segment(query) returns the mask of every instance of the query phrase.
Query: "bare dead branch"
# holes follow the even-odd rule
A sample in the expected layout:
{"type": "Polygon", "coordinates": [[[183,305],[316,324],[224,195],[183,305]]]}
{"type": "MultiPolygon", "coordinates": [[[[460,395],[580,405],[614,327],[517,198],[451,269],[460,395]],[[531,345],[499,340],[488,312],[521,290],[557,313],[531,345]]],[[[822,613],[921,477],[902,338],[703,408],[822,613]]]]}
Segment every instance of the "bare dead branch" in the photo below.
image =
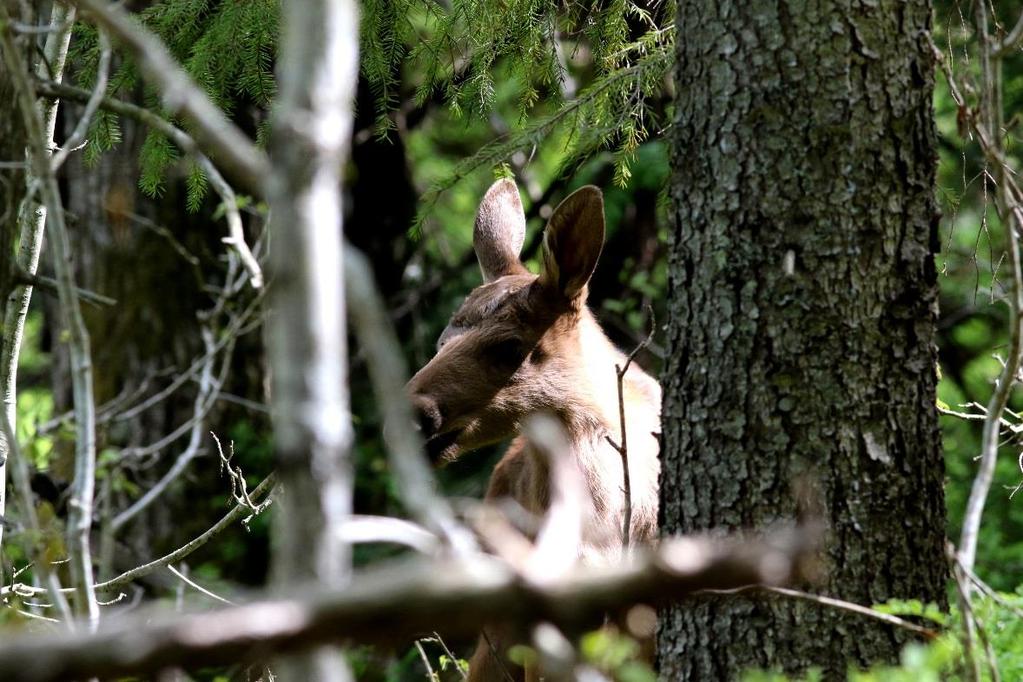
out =
{"type": "Polygon", "coordinates": [[[204,423],[204,416],[215,401],[215,393],[224,380],[230,361],[233,344],[228,344],[225,349],[221,376],[215,380],[213,374],[215,355],[212,350],[214,343],[214,335],[211,329],[204,326],[200,331],[204,346],[206,360],[200,373],[199,386],[194,402],[189,441],[172,466],[149,490],[127,508],[112,518],[110,525],[111,530],[115,533],[159,497],[187,468],[192,459],[199,453],[204,423]]]}
{"type": "Polygon", "coordinates": [[[1013,604],[1001,596],[988,585],[979,578],[972,570],[965,567],[959,562],[958,557],[954,557],[959,567],[975,586],[990,599],[1011,612],[1019,618],[1023,618],[1023,609],[1013,604]]]}
{"type": "Polygon", "coordinates": [[[112,51],[109,39],[105,31],[100,29],[98,33],[100,52],[95,84],[91,93],[86,103],[85,108],[71,135],[65,142],[64,146],[53,155],[51,162],[53,172],[57,171],[69,157],[72,152],[79,148],[85,140],[85,135],[105,93],[107,85],[112,51]]]}
{"type": "Polygon", "coordinates": [[[937,638],[940,633],[933,629],[924,627],[900,617],[878,611],[868,607],[853,602],[782,587],[754,585],[727,590],[717,590],[709,591],[718,594],[736,594],[751,591],[761,591],[776,594],[854,613],[898,627],[922,636],[929,640],[937,638]]]}
{"type": "Polygon", "coordinates": [[[351,515],[340,529],[343,541],[349,544],[378,543],[389,543],[401,545],[430,556],[435,555],[441,547],[440,538],[421,526],[404,520],[390,517],[362,515],[351,515]]]}
{"type": "Polygon", "coordinates": [[[108,623],[99,633],[60,636],[18,635],[0,642],[0,678],[34,682],[141,674],[169,666],[205,666],[306,649],[322,643],[343,640],[366,642],[397,642],[442,626],[447,635],[473,634],[499,614],[502,621],[522,624],[547,621],[570,631],[583,626],[607,612],[635,602],[661,604],[704,589],[721,589],[753,583],[777,584],[800,576],[800,565],[814,541],[807,532],[790,529],[760,541],[726,542],[688,538],[666,539],[659,547],[613,567],[584,570],[544,587],[522,581],[499,560],[484,556],[426,564],[420,562],[379,567],[356,576],[346,590],[317,591],[194,615],[129,617],[108,623]]]}
{"type": "MultiPolygon", "coordinates": [[[[49,293],[57,294],[58,290],[57,281],[52,278],[39,275],[32,275],[19,269],[16,273],[15,279],[18,284],[39,288],[49,293]]],[[[74,294],[84,302],[95,305],[108,306],[116,305],[117,301],[114,299],[98,293],[85,289],[79,287],[75,287],[74,294]]]]}
{"type": "Polygon", "coordinates": [[[166,567],[169,571],[185,584],[191,587],[197,591],[219,602],[230,605],[235,605],[233,602],[210,591],[192,580],[182,572],[169,563],[166,567]]]}
{"type": "Polygon", "coordinates": [[[345,244],[345,280],[346,298],[353,327],[360,341],[385,427],[384,433],[390,465],[401,493],[402,502],[418,522],[441,537],[457,552],[475,551],[476,544],[470,533],[458,523],[448,502],[437,493],[435,480],[424,453],[421,437],[412,427],[415,421],[411,406],[406,397],[404,387],[409,375],[400,345],[375,283],[375,277],[365,256],[349,244],[345,244]]]}
{"type": "Polygon", "coordinates": [[[623,490],[624,496],[623,525],[622,536],[624,549],[628,550],[631,543],[632,500],[631,493],[631,477],[629,468],[626,421],[624,389],[623,385],[625,375],[637,354],[652,341],[656,327],[652,307],[648,305],[647,309],[650,317],[650,331],[647,338],[634,347],[627,357],[625,363],[621,366],[615,365],[620,422],[620,443],[614,442],[610,437],[606,437],[607,442],[621,455],[623,470],[623,490]]]}
{"type": "MultiPolygon", "coordinates": [[[[131,418],[157,404],[171,395],[186,382],[200,372],[209,354],[204,354],[198,358],[183,372],[178,373],[174,380],[165,388],[138,404],[112,415],[110,419],[117,421],[123,421],[131,418]]],[[[213,349],[214,353],[218,352],[248,330],[252,317],[262,304],[262,296],[257,296],[249,305],[244,312],[233,319],[223,331],[213,349]]],[[[179,437],[188,427],[180,427],[179,437]]],[[[162,438],[160,448],[166,444],[162,438]]],[[[151,451],[151,446],[142,452],[151,451]]]]}
{"type": "MultiPolygon", "coordinates": [[[[150,562],[127,571],[109,580],[99,583],[95,586],[97,591],[109,591],[120,587],[173,563],[179,562],[206,544],[213,538],[251,511],[247,506],[238,504],[215,524],[202,534],[166,555],[150,562]]],[[[251,498],[258,499],[265,495],[271,500],[273,487],[276,481],[275,474],[270,474],[250,494],[251,498]]],[[[30,586],[16,583],[9,587],[0,588],[0,596],[12,592],[28,596],[44,592],[30,586]]],[[[65,593],[72,591],[65,589],[58,592],[65,593]]]]}
{"type": "Polygon", "coordinates": [[[235,502],[249,510],[249,515],[241,520],[246,529],[250,520],[261,513],[270,505],[272,501],[269,497],[262,502],[257,503],[248,491],[246,478],[240,466],[232,465],[234,454],[233,440],[229,445],[229,454],[225,455],[221,442],[213,431],[209,432],[216,444],[222,473],[227,473],[229,479],[231,495],[235,502]]]}
{"type": "Polygon", "coordinates": [[[982,678],[980,663],[975,651],[976,645],[976,624],[972,617],[972,606],[969,591],[961,577],[960,569],[958,565],[961,561],[953,565],[953,575],[957,590],[957,596],[960,609],[962,613],[962,622],[963,634],[962,639],[964,659],[968,665],[966,669],[972,682],[980,682],[982,678]]]}
{"type": "Polygon", "coordinates": [[[229,236],[222,239],[224,243],[235,249],[250,277],[250,282],[253,288],[260,289],[263,285],[263,274],[259,264],[246,241],[237,198],[232,188],[219,172],[213,163],[204,155],[200,154],[196,157],[209,179],[211,184],[220,197],[229,229],[229,236]]]}

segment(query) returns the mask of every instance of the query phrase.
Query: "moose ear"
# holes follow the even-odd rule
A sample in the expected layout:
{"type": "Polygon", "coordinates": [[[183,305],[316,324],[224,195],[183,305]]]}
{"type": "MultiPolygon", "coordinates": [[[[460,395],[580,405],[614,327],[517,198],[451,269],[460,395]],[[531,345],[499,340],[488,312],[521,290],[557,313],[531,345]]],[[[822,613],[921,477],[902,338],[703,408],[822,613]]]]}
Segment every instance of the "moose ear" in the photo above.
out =
{"type": "Polygon", "coordinates": [[[602,249],[605,234],[602,192],[595,186],[584,186],[565,199],[554,211],[545,229],[542,250],[542,263],[539,281],[544,288],[559,291],[568,299],[585,298],[585,287],[593,272],[602,249]]]}
{"type": "Polygon", "coordinates": [[[473,244],[485,282],[490,282],[504,275],[523,269],[519,257],[525,234],[525,219],[517,186],[512,180],[502,179],[494,183],[489,189],[480,203],[474,227],[473,244]]]}

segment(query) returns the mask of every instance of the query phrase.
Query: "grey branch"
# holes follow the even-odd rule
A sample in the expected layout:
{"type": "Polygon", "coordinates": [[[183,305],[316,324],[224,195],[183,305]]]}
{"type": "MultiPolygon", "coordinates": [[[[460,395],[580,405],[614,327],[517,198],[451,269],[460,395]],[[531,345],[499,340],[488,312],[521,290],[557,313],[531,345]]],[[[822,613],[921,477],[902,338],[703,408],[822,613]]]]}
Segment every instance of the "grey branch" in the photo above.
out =
{"type": "Polygon", "coordinates": [[[623,468],[623,492],[625,501],[622,536],[624,548],[627,552],[631,542],[630,538],[631,532],[632,512],[631,479],[629,466],[624,389],[624,378],[636,355],[652,341],[656,328],[652,306],[647,305],[647,309],[650,317],[650,331],[647,337],[630,352],[623,366],[615,365],[617,391],[620,421],[620,443],[615,443],[610,437],[606,437],[608,443],[620,454],[623,468]]]}
{"type": "Polygon", "coordinates": [[[475,550],[476,543],[469,532],[457,522],[447,501],[437,493],[434,478],[425,458],[422,441],[412,427],[415,422],[413,412],[403,389],[409,375],[400,345],[375,283],[374,275],[366,257],[351,245],[345,244],[345,280],[346,298],[354,330],[360,341],[385,427],[385,435],[390,465],[401,492],[402,501],[419,523],[446,540],[457,553],[475,550]]]}
{"type": "MultiPolygon", "coordinates": [[[[215,524],[202,534],[168,554],[150,562],[127,571],[111,579],[96,585],[96,591],[109,591],[120,587],[171,564],[182,560],[206,544],[213,538],[237,521],[251,513],[251,509],[246,505],[238,504],[215,524]]],[[[270,498],[276,477],[272,474],[260,483],[250,494],[251,499],[259,499],[265,495],[270,498]]],[[[26,585],[16,583],[11,586],[0,588],[0,597],[12,592],[27,596],[31,596],[45,592],[26,585]]],[[[68,592],[71,590],[62,590],[59,592],[68,592]]]]}
{"type": "MultiPolygon", "coordinates": [[[[130,506],[112,519],[111,528],[115,533],[162,494],[186,469],[191,460],[199,453],[205,414],[215,401],[215,393],[223,383],[224,375],[214,382],[213,369],[215,355],[212,350],[214,343],[214,333],[209,327],[202,327],[201,332],[207,359],[200,372],[199,387],[195,398],[189,440],[184,450],[180,453],[171,467],[158,482],[130,506]]],[[[228,344],[225,354],[224,372],[229,365],[232,344],[228,344]]]]}
{"type": "MultiPolygon", "coordinates": [[[[270,141],[272,168],[266,186],[271,215],[268,231],[272,245],[268,263],[274,285],[269,287],[270,305],[267,324],[267,346],[271,369],[274,446],[283,493],[275,520],[274,581],[281,589],[310,580],[337,588],[349,582],[351,554],[339,531],[352,509],[354,470],[352,455],[353,430],[349,408],[343,265],[341,171],[347,161],[354,117],[352,108],[358,76],[358,4],[353,0],[290,0],[282,4],[282,36],[277,67],[279,94],[273,108],[270,141]]],[[[325,647],[279,662],[278,676],[285,681],[348,682],[352,677],[344,658],[335,647],[325,647]]]]}
{"type": "MultiPolygon", "coordinates": [[[[31,275],[19,269],[16,274],[15,279],[18,284],[26,285],[39,288],[50,293],[57,294],[57,281],[52,278],[39,275],[31,275]]],[[[111,306],[118,302],[114,299],[106,296],[83,288],[75,287],[75,295],[84,302],[96,305],[111,306]]]]}
{"type": "Polygon", "coordinates": [[[426,564],[417,562],[375,568],[356,576],[346,590],[322,590],[194,615],[166,615],[131,617],[112,622],[95,634],[11,636],[0,643],[0,678],[36,682],[143,674],[171,666],[205,666],[302,650],[339,639],[363,642],[396,642],[442,627],[445,635],[470,635],[495,618],[510,623],[550,622],[570,632],[599,621],[605,613],[633,603],[662,604],[705,589],[725,589],[754,583],[777,584],[800,577],[802,561],[815,544],[814,533],[792,528],[758,541],[715,542],[709,539],[677,538],[664,540],[656,551],[649,551],[617,566],[585,570],[545,586],[524,582],[504,562],[485,556],[426,564]]]}
{"type": "Polygon", "coordinates": [[[71,135],[65,142],[64,146],[55,153],[51,161],[53,172],[57,171],[69,157],[71,153],[83,143],[91,121],[97,110],[105,93],[107,85],[112,51],[109,39],[105,31],[101,29],[97,32],[99,37],[100,54],[95,84],[93,90],[88,99],[83,113],[71,135]]]}

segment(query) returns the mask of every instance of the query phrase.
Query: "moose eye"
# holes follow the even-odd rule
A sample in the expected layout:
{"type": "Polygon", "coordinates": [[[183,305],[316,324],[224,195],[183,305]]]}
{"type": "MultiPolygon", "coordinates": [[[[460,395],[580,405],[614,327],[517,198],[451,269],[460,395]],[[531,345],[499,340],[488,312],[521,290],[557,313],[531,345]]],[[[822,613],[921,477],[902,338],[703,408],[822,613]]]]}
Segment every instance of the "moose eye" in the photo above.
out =
{"type": "Polygon", "coordinates": [[[527,352],[525,347],[521,340],[517,339],[507,339],[495,342],[487,345],[484,350],[486,357],[495,365],[505,368],[514,368],[521,364],[525,358],[527,352]]]}

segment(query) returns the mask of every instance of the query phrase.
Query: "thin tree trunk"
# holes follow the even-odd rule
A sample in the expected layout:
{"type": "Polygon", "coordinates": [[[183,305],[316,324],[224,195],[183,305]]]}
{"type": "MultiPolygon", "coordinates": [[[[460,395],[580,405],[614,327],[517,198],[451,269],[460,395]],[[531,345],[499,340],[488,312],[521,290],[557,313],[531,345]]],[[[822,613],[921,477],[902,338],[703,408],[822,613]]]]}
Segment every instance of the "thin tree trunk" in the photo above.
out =
{"type": "MultiPolygon", "coordinates": [[[[16,422],[18,360],[33,287],[28,285],[10,287],[10,270],[6,274],[0,271],[0,292],[5,302],[2,312],[3,337],[0,341],[0,393],[9,423],[14,427],[16,422]]],[[[26,203],[15,197],[24,197],[24,182],[13,182],[0,197],[12,201],[0,205],[5,214],[0,221],[0,258],[10,263],[14,229],[19,231],[17,266],[26,273],[33,274],[37,272],[46,220],[46,206],[42,203],[26,203]]],[[[47,34],[43,50],[43,57],[36,66],[36,75],[61,82],[63,75],[76,9],[55,1],[48,23],[60,29],[47,34]]],[[[3,97],[0,113],[1,128],[0,162],[24,162],[27,143],[9,74],[0,74],[0,93],[3,97]]],[[[46,144],[52,147],[59,100],[42,100],[41,112],[46,144]]],[[[10,448],[0,434],[0,517],[5,512],[6,464],[10,448]]],[[[14,181],[22,180],[26,176],[20,173],[10,177],[14,181]]],[[[0,523],[0,541],[4,528],[0,523]]]]}
{"type": "MultiPolygon", "coordinates": [[[[672,194],[676,219],[669,251],[669,355],[664,373],[662,523],[665,533],[762,527],[805,510],[821,516],[830,530],[818,592],[867,605],[896,597],[945,604],[943,472],[935,411],[936,209],[933,197],[936,155],[932,110],[933,66],[929,43],[931,3],[921,0],[861,8],[848,1],[807,5],[794,1],[737,3],[679,2],[672,194]]],[[[797,671],[818,665],[829,679],[845,679],[846,666],[895,659],[906,637],[891,628],[812,604],[760,597],[703,597],[662,613],[658,657],[663,680],[730,680],[751,666],[797,671]]]]}
{"type": "MultiPolygon", "coordinates": [[[[15,278],[15,265],[17,261],[13,258],[18,238],[18,207],[24,198],[26,189],[24,164],[26,143],[23,123],[18,109],[13,84],[5,67],[0,61],[0,164],[0,225],[0,307],[0,321],[5,318],[8,310],[15,308],[20,298],[16,295],[15,278]]],[[[0,398],[9,417],[13,415],[16,396],[14,392],[14,378],[10,370],[12,360],[18,354],[15,347],[16,339],[5,333],[0,337],[0,398]]],[[[6,464],[10,451],[3,429],[0,429],[0,518],[6,514],[6,464]]],[[[0,522],[0,548],[3,540],[4,523],[0,522]]]]}
{"type": "MultiPolygon", "coordinates": [[[[342,252],[341,175],[351,137],[357,69],[358,21],[355,0],[295,0],[284,4],[284,38],[278,76],[280,95],[275,108],[271,140],[272,172],[269,187],[271,213],[271,303],[268,338],[273,381],[274,434],[279,476],[284,492],[277,515],[274,574],[280,588],[308,580],[339,587],[350,577],[350,552],[338,532],[352,505],[351,424],[347,391],[342,252]]],[[[282,674],[285,679],[334,681],[351,678],[338,649],[327,648],[287,661],[282,674]]]]}

